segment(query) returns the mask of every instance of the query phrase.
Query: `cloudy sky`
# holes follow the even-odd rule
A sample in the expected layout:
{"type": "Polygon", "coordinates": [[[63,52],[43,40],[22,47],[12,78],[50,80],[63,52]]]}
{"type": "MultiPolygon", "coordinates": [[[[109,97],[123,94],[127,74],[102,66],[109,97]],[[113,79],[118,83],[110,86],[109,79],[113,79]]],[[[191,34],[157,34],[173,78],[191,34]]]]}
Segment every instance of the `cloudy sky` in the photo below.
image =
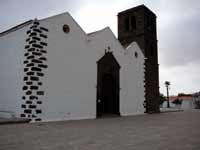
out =
{"type": "Polygon", "coordinates": [[[199,70],[200,62],[200,37],[200,0],[175,0],[171,1],[167,0],[94,0],[0,0],[0,32],[30,19],[37,18],[39,19],[54,15],[68,11],[86,32],[91,32],[109,26],[117,37],[117,13],[123,10],[142,4],[144,4],[157,14],[158,49],[159,57],[160,91],[165,94],[166,90],[164,84],[166,80],[171,82],[170,90],[170,94],[184,93],[188,93],[200,91],[200,68],[199,70]]]}

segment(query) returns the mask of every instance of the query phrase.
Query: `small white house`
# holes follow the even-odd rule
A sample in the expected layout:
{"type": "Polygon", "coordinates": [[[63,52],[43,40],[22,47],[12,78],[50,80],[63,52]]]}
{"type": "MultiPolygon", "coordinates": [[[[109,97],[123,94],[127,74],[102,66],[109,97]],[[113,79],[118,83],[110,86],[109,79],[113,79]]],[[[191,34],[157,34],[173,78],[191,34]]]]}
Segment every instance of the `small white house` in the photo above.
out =
{"type": "Polygon", "coordinates": [[[33,121],[45,121],[68,120],[94,118],[108,114],[128,115],[141,114],[145,111],[143,105],[145,99],[144,84],[144,56],[136,42],[133,42],[125,49],[119,42],[109,27],[103,29],[86,35],[84,31],[70,15],[68,12],[41,20],[31,20],[1,33],[0,36],[0,114],[9,113],[16,117],[29,118],[33,121]]]}
{"type": "Polygon", "coordinates": [[[192,99],[194,106],[194,108],[199,109],[200,109],[200,92],[197,92],[192,94],[192,99]]]}

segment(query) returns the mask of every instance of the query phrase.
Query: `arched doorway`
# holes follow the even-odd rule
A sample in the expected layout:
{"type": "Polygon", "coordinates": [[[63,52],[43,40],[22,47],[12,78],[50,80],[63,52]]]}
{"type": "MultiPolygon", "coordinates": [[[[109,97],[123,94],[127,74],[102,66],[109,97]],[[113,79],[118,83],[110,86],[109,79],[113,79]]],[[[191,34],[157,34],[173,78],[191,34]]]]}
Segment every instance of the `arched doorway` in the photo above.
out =
{"type": "Polygon", "coordinates": [[[117,61],[114,57],[112,53],[113,52],[107,52],[97,63],[98,67],[97,68],[97,110],[97,116],[101,116],[111,114],[115,114],[119,115],[119,71],[120,67],[117,61]]]}

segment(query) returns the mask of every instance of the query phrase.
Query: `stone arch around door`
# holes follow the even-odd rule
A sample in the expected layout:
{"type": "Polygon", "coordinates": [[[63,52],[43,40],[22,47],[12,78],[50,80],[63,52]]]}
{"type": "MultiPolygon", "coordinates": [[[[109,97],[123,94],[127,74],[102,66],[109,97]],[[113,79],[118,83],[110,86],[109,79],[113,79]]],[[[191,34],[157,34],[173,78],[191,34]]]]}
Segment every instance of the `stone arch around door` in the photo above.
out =
{"type": "Polygon", "coordinates": [[[97,117],[110,114],[115,114],[119,115],[120,114],[119,109],[119,90],[120,84],[119,80],[120,76],[120,66],[119,64],[112,53],[113,52],[106,52],[104,56],[102,58],[101,57],[97,63],[97,103],[96,101],[97,109],[97,117]]]}

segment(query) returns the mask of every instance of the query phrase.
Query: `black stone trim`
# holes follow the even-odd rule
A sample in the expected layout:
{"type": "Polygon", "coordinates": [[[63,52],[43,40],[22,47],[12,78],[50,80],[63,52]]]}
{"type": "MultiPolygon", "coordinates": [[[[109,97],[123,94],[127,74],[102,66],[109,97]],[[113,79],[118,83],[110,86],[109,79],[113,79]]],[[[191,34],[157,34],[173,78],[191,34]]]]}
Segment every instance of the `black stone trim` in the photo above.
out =
{"type": "Polygon", "coordinates": [[[41,30],[48,32],[49,30],[43,27],[40,27],[41,30]]]}
{"type": "Polygon", "coordinates": [[[47,65],[42,64],[38,64],[38,67],[45,68],[47,68],[47,65]]]}
{"type": "Polygon", "coordinates": [[[23,118],[27,116],[25,114],[21,114],[20,117],[24,117],[23,118]]]}
{"type": "Polygon", "coordinates": [[[28,77],[26,75],[23,80],[26,81],[28,80],[28,77]]]}
{"type": "Polygon", "coordinates": [[[28,53],[29,52],[35,51],[35,48],[32,48],[28,49],[28,53]]]}
{"type": "Polygon", "coordinates": [[[32,101],[28,101],[27,99],[26,104],[32,104],[32,101]]]}
{"type": "Polygon", "coordinates": [[[38,72],[37,71],[37,75],[40,76],[44,76],[44,73],[38,72]]]}
{"type": "Polygon", "coordinates": [[[31,76],[35,74],[35,72],[26,72],[28,73],[26,74],[31,76]]]}
{"type": "Polygon", "coordinates": [[[34,25],[30,27],[30,29],[37,28],[37,25],[34,25]]]}
{"type": "Polygon", "coordinates": [[[26,95],[31,95],[32,93],[32,91],[28,91],[27,90],[26,95]]]}
{"type": "Polygon", "coordinates": [[[27,59],[32,59],[36,56],[32,55],[30,56],[28,56],[27,59]]]}
{"type": "Polygon", "coordinates": [[[41,118],[37,118],[37,119],[34,120],[36,121],[41,121],[42,119],[41,118]]]}
{"type": "Polygon", "coordinates": [[[32,44],[33,47],[42,49],[44,47],[38,44],[32,44]]]}
{"type": "Polygon", "coordinates": [[[38,86],[31,86],[30,89],[33,90],[38,90],[39,89],[38,86]]]}
{"type": "Polygon", "coordinates": [[[34,63],[30,63],[26,65],[26,67],[30,67],[34,66],[34,63]]]}
{"type": "Polygon", "coordinates": [[[34,25],[38,25],[41,24],[37,21],[33,22],[34,25]]]}
{"type": "Polygon", "coordinates": [[[25,57],[29,55],[29,53],[25,53],[24,55],[25,57]]]}
{"type": "Polygon", "coordinates": [[[39,52],[46,53],[48,52],[44,50],[42,50],[39,52]]]}
{"type": "Polygon", "coordinates": [[[43,34],[40,34],[41,37],[46,38],[47,38],[47,36],[43,34]]]}
{"type": "Polygon", "coordinates": [[[39,72],[43,70],[41,68],[33,67],[30,69],[33,71],[39,71],[39,72]]]}
{"type": "Polygon", "coordinates": [[[46,46],[47,46],[47,43],[43,42],[40,42],[41,45],[46,46]]]}
{"type": "Polygon", "coordinates": [[[29,30],[25,33],[27,34],[31,33],[31,30],[29,30]]]}
{"type": "Polygon", "coordinates": [[[43,82],[38,82],[38,86],[39,84],[41,87],[42,83],[43,82]]]}
{"type": "Polygon", "coordinates": [[[28,38],[27,37],[26,42],[30,41],[30,38],[28,38]]]}
{"type": "Polygon", "coordinates": [[[33,76],[32,77],[31,75],[30,80],[35,81],[39,81],[39,77],[33,76]]]}
{"type": "Polygon", "coordinates": [[[38,37],[33,36],[32,39],[35,40],[39,41],[42,40],[38,37]]]}
{"type": "Polygon", "coordinates": [[[42,113],[42,110],[38,109],[36,109],[36,112],[37,114],[42,113]]]}
{"type": "Polygon", "coordinates": [[[41,57],[38,59],[46,61],[47,59],[45,57],[41,57]]]}
{"type": "Polygon", "coordinates": [[[22,63],[26,64],[30,61],[26,60],[22,63]]]}
{"type": "Polygon", "coordinates": [[[22,86],[24,87],[21,89],[26,90],[28,89],[28,86],[22,86]]]}
{"type": "Polygon", "coordinates": [[[35,108],[36,108],[36,105],[29,105],[29,107],[30,109],[35,108]]]}
{"type": "Polygon", "coordinates": [[[32,85],[34,83],[30,81],[29,81],[25,83],[28,85],[32,85]]]}
{"type": "Polygon", "coordinates": [[[37,33],[36,32],[32,32],[30,35],[30,37],[33,36],[37,36],[37,33]]]}
{"type": "Polygon", "coordinates": [[[32,52],[33,55],[41,56],[43,54],[36,52],[32,52]]]}
{"type": "Polygon", "coordinates": [[[44,91],[37,91],[37,95],[44,95],[44,91]]]}
{"type": "Polygon", "coordinates": [[[30,100],[38,99],[38,97],[36,96],[30,96],[30,98],[29,96],[30,100]]]}
{"type": "Polygon", "coordinates": [[[48,45],[46,42],[40,40],[48,38],[46,37],[48,36],[42,33],[44,32],[48,32],[48,29],[41,27],[39,22],[35,20],[32,24],[32,25],[28,31],[26,32],[27,34],[26,44],[25,47],[26,53],[24,53],[24,56],[25,60],[23,61],[24,65],[24,71],[25,75],[23,81],[24,79],[24,85],[22,88],[23,92],[24,90],[24,95],[22,96],[23,102],[21,106],[23,110],[22,114],[21,112],[21,117],[27,117],[33,119],[33,117],[35,121],[41,121],[41,118],[37,118],[40,117],[36,114],[41,114],[42,112],[37,106],[42,104],[43,103],[40,98],[44,95],[44,91],[43,90],[42,92],[40,87],[44,84],[40,81],[45,75],[43,71],[47,68],[47,65],[44,63],[48,60],[47,59],[45,55],[48,51],[43,49],[48,45]]]}
{"type": "Polygon", "coordinates": [[[26,108],[26,105],[24,104],[21,105],[22,108],[26,108]]]}
{"type": "Polygon", "coordinates": [[[33,31],[40,33],[42,33],[42,31],[38,29],[34,28],[33,31]]]}
{"type": "Polygon", "coordinates": [[[29,42],[29,44],[36,43],[36,42],[37,41],[33,40],[29,42]]]}
{"type": "Polygon", "coordinates": [[[31,114],[32,112],[32,110],[30,109],[26,109],[25,108],[24,113],[31,114]]]}
{"type": "Polygon", "coordinates": [[[26,49],[30,48],[30,45],[26,45],[25,48],[26,49]]]}
{"type": "Polygon", "coordinates": [[[37,104],[42,104],[42,101],[37,101],[37,104]]]}

